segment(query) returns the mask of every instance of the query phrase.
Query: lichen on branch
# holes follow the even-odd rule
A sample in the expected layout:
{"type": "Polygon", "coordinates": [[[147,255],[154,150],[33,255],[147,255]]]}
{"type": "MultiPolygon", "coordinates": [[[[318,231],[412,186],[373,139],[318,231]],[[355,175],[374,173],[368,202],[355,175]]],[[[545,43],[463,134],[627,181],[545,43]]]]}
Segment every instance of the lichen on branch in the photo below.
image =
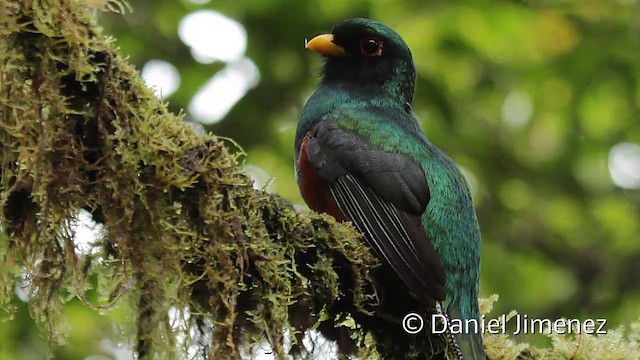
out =
{"type": "MultiPolygon", "coordinates": [[[[65,336],[60,330],[61,306],[70,295],[79,297],[90,306],[105,309],[119,302],[127,302],[137,313],[135,334],[138,354],[142,357],[152,354],[170,356],[177,351],[174,332],[167,315],[170,308],[190,309],[189,326],[200,328],[203,323],[211,324],[210,342],[199,344],[215,358],[235,358],[241,346],[257,339],[269,339],[277,357],[284,357],[284,332],[315,321],[312,315],[340,297],[349,297],[356,308],[374,300],[366,291],[368,270],[376,262],[351,226],[339,224],[328,216],[297,212],[281,198],[253,188],[252,180],[242,172],[237,148],[214,135],[198,136],[180,115],[174,115],[144,86],[137,71],[119,56],[111,39],[102,35],[85,1],[50,0],[46,1],[2,1],[0,6],[0,193],[1,223],[6,234],[1,244],[2,303],[6,308],[15,300],[13,283],[25,272],[30,284],[31,311],[34,319],[44,324],[51,342],[65,336]],[[74,242],[73,222],[82,208],[105,228],[93,254],[81,254],[74,242]],[[102,301],[90,304],[85,295],[91,278],[97,276],[102,301]],[[294,306],[305,307],[306,319],[292,319],[289,315],[294,306]],[[347,295],[341,289],[341,283],[354,285],[347,295]]],[[[94,8],[122,10],[127,6],[119,1],[93,1],[94,8]]]]}

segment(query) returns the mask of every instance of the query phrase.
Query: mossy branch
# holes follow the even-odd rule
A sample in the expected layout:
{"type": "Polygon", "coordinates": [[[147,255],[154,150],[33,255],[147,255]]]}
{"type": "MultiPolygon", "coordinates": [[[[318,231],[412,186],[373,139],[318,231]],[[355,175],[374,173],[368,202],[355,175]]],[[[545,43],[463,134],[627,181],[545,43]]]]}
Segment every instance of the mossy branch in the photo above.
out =
{"type": "MultiPolygon", "coordinates": [[[[80,298],[86,305],[100,310],[124,303],[134,309],[136,349],[140,358],[178,358],[177,331],[182,331],[192,345],[214,358],[238,358],[244,346],[268,338],[277,358],[285,358],[284,339],[286,330],[296,334],[312,326],[319,317],[335,321],[324,312],[337,301],[351,305],[347,312],[370,310],[377,300],[367,274],[376,262],[351,226],[336,223],[332,218],[312,213],[299,213],[279,197],[254,189],[251,179],[240,170],[237,148],[214,135],[199,136],[177,115],[172,114],[144,85],[137,72],[119,56],[111,40],[102,34],[90,12],[96,9],[121,12],[128,7],[124,2],[111,0],[0,0],[0,221],[4,234],[0,234],[0,307],[10,310],[15,301],[14,286],[26,273],[30,292],[30,306],[33,319],[44,324],[52,346],[65,334],[61,331],[62,305],[67,298],[80,298]],[[81,209],[88,210],[105,231],[95,246],[98,252],[79,253],[72,224],[81,209]],[[168,312],[173,307],[188,313],[186,331],[171,327],[168,312]],[[95,287],[99,300],[91,302],[86,294],[95,287]]],[[[491,359],[537,358],[542,359],[640,358],[638,327],[634,327],[630,336],[616,330],[605,336],[552,336],[553,348],[538,349],[511,341],[506,335],[485,335],[487,353],[491,359]]],[[[359,334],[362,341],[361,359],[376,355],[369,334],[359,334]]],[[[490,307],[490,302],[483,302],[484,314],[490,307]]]]}
{"type": "MultiPolygon", "coordinates": [[[[105,308],[125,294],[137,309],[137,351],[141,358],[148,354],[171,354],[175,349],[167,315],[170,306],[191,309],[191,322],[212,321],[211,357],[236,358],[239,344],[249,341],[251,333],[270,339],[278,357],[283,357],[283,332],[296,324],[289,316],[292,304],[306,304],[307,316],[318,306],[327,306],[339,296],[341,283],[352,284],[353,303],[358,307],[371,299],[364,293],[368,268],[375,262],[352,227],[336,223],[331,217],[308,213],[299,213],[279,197],[253,188],[251,179],[241,171],[236,154],[230,152],[225,141],[213,135],[199,136],[178,116],[171,114],[143,83],[136,71],[118,55],[110,39],[102,36],[85,1],[1,1],[0,145],[0,220],[9,239],[3,240],[2,265],[4,285],[13,283],[23,265],[30,278],[31,307],[34,318],[45,323],[51,340],[60,334],[57,324],[63,299],[70,294],[84,299],[93,274],[100,277],[98,288],[104,301],[93,306],[105,308]],[[74,241],[73,221],[81,208],[89,211],[105,230],[95,255],[80,254],[74,241]],[[344,270],[339,274],[334,270],[336,263],[344,270]]],[[[126,8],[123,2],[102,1],[93,6],[114,10],[126,8]]],[[[13,301],[13,286],[4,286],[3,303],[13,301]]]]}

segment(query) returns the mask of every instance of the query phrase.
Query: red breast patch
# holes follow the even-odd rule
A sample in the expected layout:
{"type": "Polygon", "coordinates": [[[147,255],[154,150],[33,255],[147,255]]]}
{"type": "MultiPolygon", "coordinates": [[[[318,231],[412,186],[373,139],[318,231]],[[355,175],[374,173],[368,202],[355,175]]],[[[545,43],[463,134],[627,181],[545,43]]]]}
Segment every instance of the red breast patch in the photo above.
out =
{"type": "Polygon", "coordinates": [[[298,184],[303,198],[309,207],[316,212],[324,212],[334,217],[339,221],[346,221],[346,218],[337,205],[328,189],[328,185],[317,176],[315,168],[307,156],[307,148],[309,140],[314,136],[309,131],[305,136],[300,147],[298,163],[298,184]]]}

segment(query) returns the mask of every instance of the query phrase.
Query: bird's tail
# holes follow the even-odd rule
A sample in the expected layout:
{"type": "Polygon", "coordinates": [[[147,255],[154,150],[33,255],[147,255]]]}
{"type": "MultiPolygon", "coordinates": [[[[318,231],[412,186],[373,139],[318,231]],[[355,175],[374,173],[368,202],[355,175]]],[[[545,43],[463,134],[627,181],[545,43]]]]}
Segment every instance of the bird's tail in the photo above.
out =
{"type": "Polygon", "coordinates": [[[473,333],[469,334],[456,334],[455,337],[460,355],[461,355],[463,360],[486,360],[486,356],[484,350],[481,333],[473,333]]]}
{"type": "MultiPolygon", "coordinates": [[[[448,349],[447,353],[453,356],[453,360],[486,360],[486,356],[483,345],[482,334],[479,327],[469,326],[469,332],[452,333],[448,332],[446,335],[446,341],[449,349],[448,349]]],[[[453,319],[465,321],[465,318],[461,315],[460,307],[455,304],[450,304],[445,315],[448,318],[449,322],[453,319]]],[[[442,311],[438,303],[438,312],[442,311]]]]}

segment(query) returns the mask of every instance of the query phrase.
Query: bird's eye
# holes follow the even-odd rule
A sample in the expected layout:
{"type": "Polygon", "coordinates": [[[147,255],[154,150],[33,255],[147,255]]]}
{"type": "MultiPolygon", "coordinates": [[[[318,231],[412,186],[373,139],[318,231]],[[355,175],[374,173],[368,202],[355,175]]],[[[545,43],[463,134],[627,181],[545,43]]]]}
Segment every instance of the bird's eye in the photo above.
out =
{"type": "Polygon", "coordinates": [[[368,57],[380,56],[382,53],[383,42],[376,38],[363,38],[360,43],[360,48],[361,54],[368,57]]]}

